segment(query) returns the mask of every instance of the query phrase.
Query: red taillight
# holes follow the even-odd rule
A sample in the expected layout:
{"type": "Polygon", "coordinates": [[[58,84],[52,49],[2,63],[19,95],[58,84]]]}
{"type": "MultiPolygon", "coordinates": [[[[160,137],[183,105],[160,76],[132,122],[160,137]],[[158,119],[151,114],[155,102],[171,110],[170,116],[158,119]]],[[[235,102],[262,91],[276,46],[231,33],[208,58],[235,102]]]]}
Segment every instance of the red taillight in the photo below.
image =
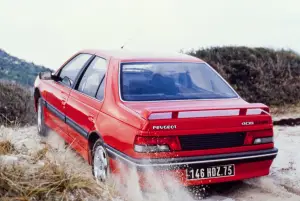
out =
{"type": "Polygon", "coordinates": [[[246,135],[244,142],[245,145],[252,145],[254,140],[254,137],[251,132],[248,132],[246,135]]]}
{"type": "Polygon", "coordinates": [[[138,147],[138,152],[153,152],[172,151],[177,151],[181,150],[180,144],[178,138],[176,137],[171,136],[166,137],[142,136],[137,136],[135,139],[135,150],[137,151],[136,147],[137,149],[138,147]],[[147,148],[147,151],[140,151],[144,148],[146,150],[147,148]],[[152,151],[148,151],[150,150],[149,147],[150,147],[152,151]],[[168,148],[170,150],[167,150],[167,146],[168,148]]]}
{"type": "Polygon", "coordinates": [[[244,143],[246,145],[252,145],[254,143],[255,139],[262,138],[266,138],[273,137],[273,130],[271,129],[267,129],[269,130],[265,130],[251,131],[247,132],[244,143]]]}

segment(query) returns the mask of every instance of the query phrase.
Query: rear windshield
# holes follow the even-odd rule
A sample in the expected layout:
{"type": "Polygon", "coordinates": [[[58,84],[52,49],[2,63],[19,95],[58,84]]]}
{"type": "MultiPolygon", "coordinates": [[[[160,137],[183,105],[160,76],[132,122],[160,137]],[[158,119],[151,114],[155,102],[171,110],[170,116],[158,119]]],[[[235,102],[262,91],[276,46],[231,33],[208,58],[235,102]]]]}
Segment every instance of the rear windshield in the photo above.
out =
{"type": "Polygon", "coordinates": [[[120,85],[122,99],[125,101],[147,101],[170,100],[204,99],[219,99],[234,98],[238,96],[231,88],[211,67],[204,63],[164,63],[156,62],[154,63],[125,63],[121,65],[120,74],[120,85]]]}

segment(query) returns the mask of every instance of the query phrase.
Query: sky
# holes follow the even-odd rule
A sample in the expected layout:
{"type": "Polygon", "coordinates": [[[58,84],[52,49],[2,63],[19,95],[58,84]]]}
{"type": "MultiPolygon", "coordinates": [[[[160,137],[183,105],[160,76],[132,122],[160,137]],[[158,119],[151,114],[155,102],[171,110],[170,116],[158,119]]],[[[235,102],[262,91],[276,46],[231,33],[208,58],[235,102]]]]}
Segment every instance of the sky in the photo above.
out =
{"type": "Polygon", "coordinates": [[[37,64],[56,69],[72,55],[82,49],[118,49],[125,44],[125,49],[134,50],[140,50],[177,52],[181,49],[185,50],[217,46],[235,45],[267,47],[274,48],[289,48],[300,52],[300,0],[294,0],[53,0],[49,1],[33,0],[0,0],[0,48],[15,56],[37,64]]]}

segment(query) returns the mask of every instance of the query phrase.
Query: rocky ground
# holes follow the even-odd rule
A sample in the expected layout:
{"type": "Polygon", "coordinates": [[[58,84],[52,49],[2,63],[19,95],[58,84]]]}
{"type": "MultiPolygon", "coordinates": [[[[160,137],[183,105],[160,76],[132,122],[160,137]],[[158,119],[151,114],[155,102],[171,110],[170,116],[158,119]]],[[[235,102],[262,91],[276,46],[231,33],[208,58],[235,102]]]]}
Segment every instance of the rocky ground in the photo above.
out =
{"type": "MultiPolygon", "coordinates": [[[[252,200],[259,201],[300,200],[300,153],[298,150],[300,146],[300,126],[288,127],[284,127],[274,126],[276,145],[279,149],[279,153],[272,166],[270,175],[262,178],[254,179],[236,183],[229,186],[219,186],[200,189],[201,192],[207,192],[206,200],[211,201],[233,201],[252,200]]],[[[49,161],[60,165],[93,182],[90,172],[90,167],[70,149],[66,148],[62,140],[54,133],[50,133],[49,137],[44,139],[39,137],[35,127],[9,128],[1,127],[0,132],[0,141],[8,140],[14,145],[15,151],[9,154],[2,155],[0,151],[0,162],[1,166],[12,164],[17,164],[23,167],[33,168],[42,166],[49,161]],[[42,150],[46,150],[44,154],[42,150]]],[[[115,182],[113,187],[111,185],[96,187],[100,195],[91,197],[85,196],[88,200],[110,200],[157,201],[168,200],[183,201],[195,200],[195,192],[191,194],[185,189],[170,180],[171,191],[169,193],[162,191],[158,183],[156,189],[152,189],[152,191],[145,194],[142,194],[138,186],[135,171],[128,173],[127,187],[121,187],[115,182]]]]}

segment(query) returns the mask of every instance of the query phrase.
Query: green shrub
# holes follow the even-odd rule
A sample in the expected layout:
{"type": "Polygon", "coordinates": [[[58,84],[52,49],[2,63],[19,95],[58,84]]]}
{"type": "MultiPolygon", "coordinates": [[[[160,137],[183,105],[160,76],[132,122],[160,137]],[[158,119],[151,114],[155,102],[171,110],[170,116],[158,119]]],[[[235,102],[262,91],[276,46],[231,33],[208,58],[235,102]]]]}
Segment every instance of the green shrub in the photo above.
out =
{"type": "Polygon", "coordinates": [[[33,96],[31,92],[28,88],[25,88],[18,84],[7,82],[1,81],[0,84],[0,125],[12,126],[15,125],[30,125],[35,124],[36,120],[33,101],[33,96]]]}
{"type": "Polygon", "coordinates": [[[243,98],[250,102],[259,102],[270,105],[276,106],[280,106],[288,104],[296,104],[300,102],[300,56],[292,51],[287,51],[283,50],[277,51],[271,49],[263,48],[233,47],[216,47],[205,49],[194,50],[186,53],[203,59],[218,71],[233,87],[243,98]]]}

